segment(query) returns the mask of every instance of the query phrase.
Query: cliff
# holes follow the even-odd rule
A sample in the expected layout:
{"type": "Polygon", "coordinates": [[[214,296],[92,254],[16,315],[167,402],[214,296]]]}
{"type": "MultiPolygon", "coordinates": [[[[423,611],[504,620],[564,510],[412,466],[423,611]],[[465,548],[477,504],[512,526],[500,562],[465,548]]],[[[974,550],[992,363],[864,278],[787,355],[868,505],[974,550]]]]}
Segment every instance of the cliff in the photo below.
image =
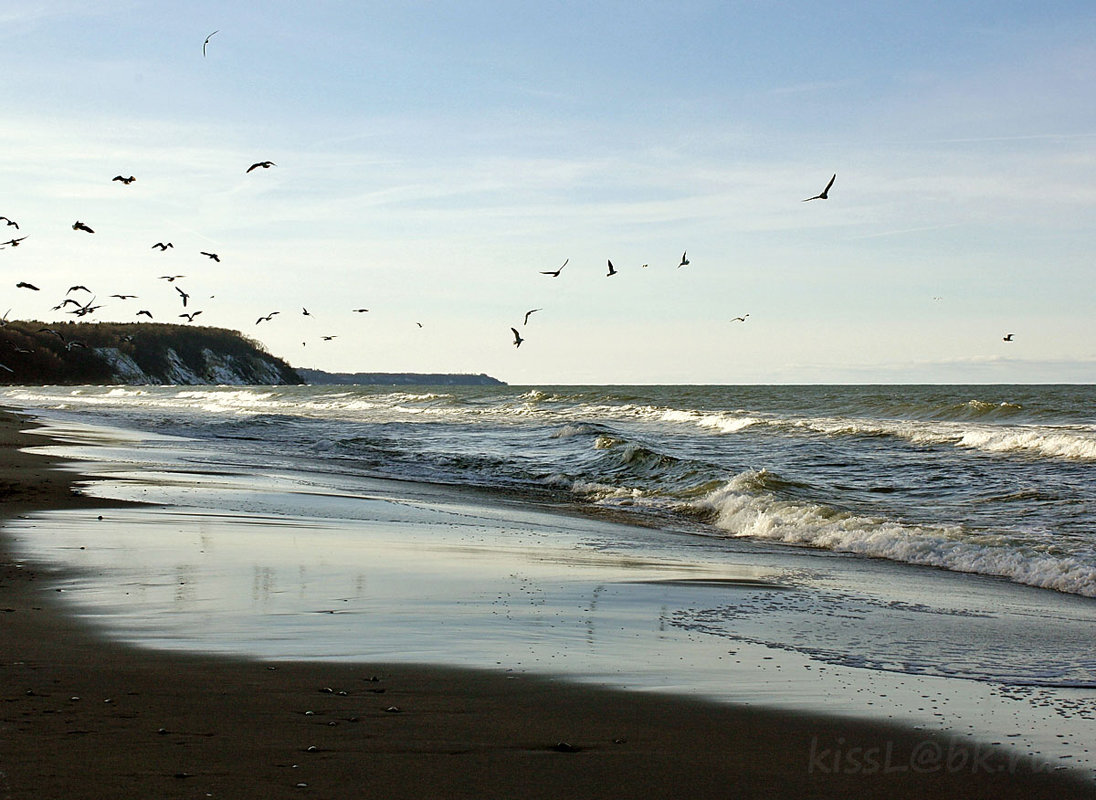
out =
{"type": "Polygon", "coordinates": [[[484,374],[414,373],[331,373],[316,369],[297,368],[297,372],[306,383],[314,385],[348,384],[363,385],[418,385],[439,386],[462,385],[483,385],[506,386],[505,382],[484,374]]]}
{"type": "Polygon", "coordinates": [[[237,332],[219,328],[151,323],[44,323],[17,320],[0,327],[0,384],[140,384],[191,385],[205,384],[256,385],[298,384],[304,382],[288,364],[265,351],[260,344],[237,332]]]}

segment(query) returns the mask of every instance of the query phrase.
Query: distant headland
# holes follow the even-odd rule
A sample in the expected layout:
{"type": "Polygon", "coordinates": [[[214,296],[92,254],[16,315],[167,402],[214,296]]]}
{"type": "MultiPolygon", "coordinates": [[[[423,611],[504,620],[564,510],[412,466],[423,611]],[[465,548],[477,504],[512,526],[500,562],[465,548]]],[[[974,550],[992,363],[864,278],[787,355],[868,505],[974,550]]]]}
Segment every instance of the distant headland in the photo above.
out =
{"type": "Polygon", "coordinates": [[[296,372],[306,383],[314,385],[351,385],[430,385],[435,386],[468,385],[485,386],[483,385],[506,386],[505,382],[484,374],[414,373],[377,373],[371,372],[349,373],[332,373],[314,369],[296,368],[296,372]]]}

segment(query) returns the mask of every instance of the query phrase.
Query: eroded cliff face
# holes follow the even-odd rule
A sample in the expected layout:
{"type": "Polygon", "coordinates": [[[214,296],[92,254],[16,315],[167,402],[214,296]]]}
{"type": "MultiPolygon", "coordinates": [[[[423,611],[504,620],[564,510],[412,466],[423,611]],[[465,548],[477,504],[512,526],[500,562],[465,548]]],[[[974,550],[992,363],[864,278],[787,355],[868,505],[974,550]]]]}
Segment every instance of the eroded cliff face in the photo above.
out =
{"type": "Polygon", "coordinates": [[[184,360],[173,348],[166,348],[164,355],[166,368],[147,372],[139,366],[133,358],[114,347],[94,348],[95,353],[109,365],[116,383],[131,385],[279,385],[289,383],[277,364],[258,355],[238,357],[230,354],[217,353],[207,347],[200,351],[201,359],[184,360]]]}
{"type": "Polygon", "coordinates": [[[50,325],[30,321],[9,323],[0,329],[0,383],[11,384],[244,385],[281,385],[302,383],[300,376],[284,361],[266,352],[260,344],[235,331],[208,327],[157,324],[57,323],[50,325]]]}

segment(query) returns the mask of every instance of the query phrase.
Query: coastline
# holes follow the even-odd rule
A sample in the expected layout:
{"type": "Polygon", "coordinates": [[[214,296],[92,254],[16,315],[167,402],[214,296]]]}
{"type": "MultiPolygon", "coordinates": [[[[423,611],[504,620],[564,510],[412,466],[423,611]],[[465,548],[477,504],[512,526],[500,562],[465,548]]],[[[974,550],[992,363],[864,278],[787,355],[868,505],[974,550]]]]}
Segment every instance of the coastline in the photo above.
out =
{"type": "MultiPolygon", "coordinates": [[[[33,566],[14,561],[5,535],[0,541],[0,606],[3,625],[0,797],[217,796],[276,798],[310,792],[318,796],[437,797],[609,797],[634,795],[712,797],[1094,797],[1093,786],[1063,771],[1048,772],[1024,759],[1011,760],[987,746],[879,723],[610,690],[524,675],[405,665],[257,661],[136,649],[95,636],[58,606],[47,578],[33,566]],[[948,756],[937,762],[921,760],[934,754],[948,756]]],[[[0,413],[0,514],[4,519],[38,509],[95,509],[108,503],[72,493],[73,474],[48,457],[17,449],[45,442],[18,432],[25,426],[15,414],[0,413]]]]}

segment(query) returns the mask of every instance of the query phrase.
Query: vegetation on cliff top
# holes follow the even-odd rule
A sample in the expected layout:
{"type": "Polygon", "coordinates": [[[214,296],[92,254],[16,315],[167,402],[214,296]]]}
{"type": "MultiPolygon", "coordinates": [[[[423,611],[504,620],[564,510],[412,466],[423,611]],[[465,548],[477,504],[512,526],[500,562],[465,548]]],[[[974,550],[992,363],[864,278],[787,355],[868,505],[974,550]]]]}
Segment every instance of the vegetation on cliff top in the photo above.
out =
{"type": "Polygon", "coordinates": [[[109,384],[126,382],[109,359],[97,352],[98,348],[112,348],[135,363],[143,373],[153,378],[170,374],[178,362],[192,367],[206,363],[206,351],[221,359],[243,365],[264,362],[271,366],[283,383],[299,384],[302,380],[288,364],[267,352],[261,344],[235,331],[211,327],[154,323],[92,323],[13,321],[0,328],[0,384],[109,384]]]}

